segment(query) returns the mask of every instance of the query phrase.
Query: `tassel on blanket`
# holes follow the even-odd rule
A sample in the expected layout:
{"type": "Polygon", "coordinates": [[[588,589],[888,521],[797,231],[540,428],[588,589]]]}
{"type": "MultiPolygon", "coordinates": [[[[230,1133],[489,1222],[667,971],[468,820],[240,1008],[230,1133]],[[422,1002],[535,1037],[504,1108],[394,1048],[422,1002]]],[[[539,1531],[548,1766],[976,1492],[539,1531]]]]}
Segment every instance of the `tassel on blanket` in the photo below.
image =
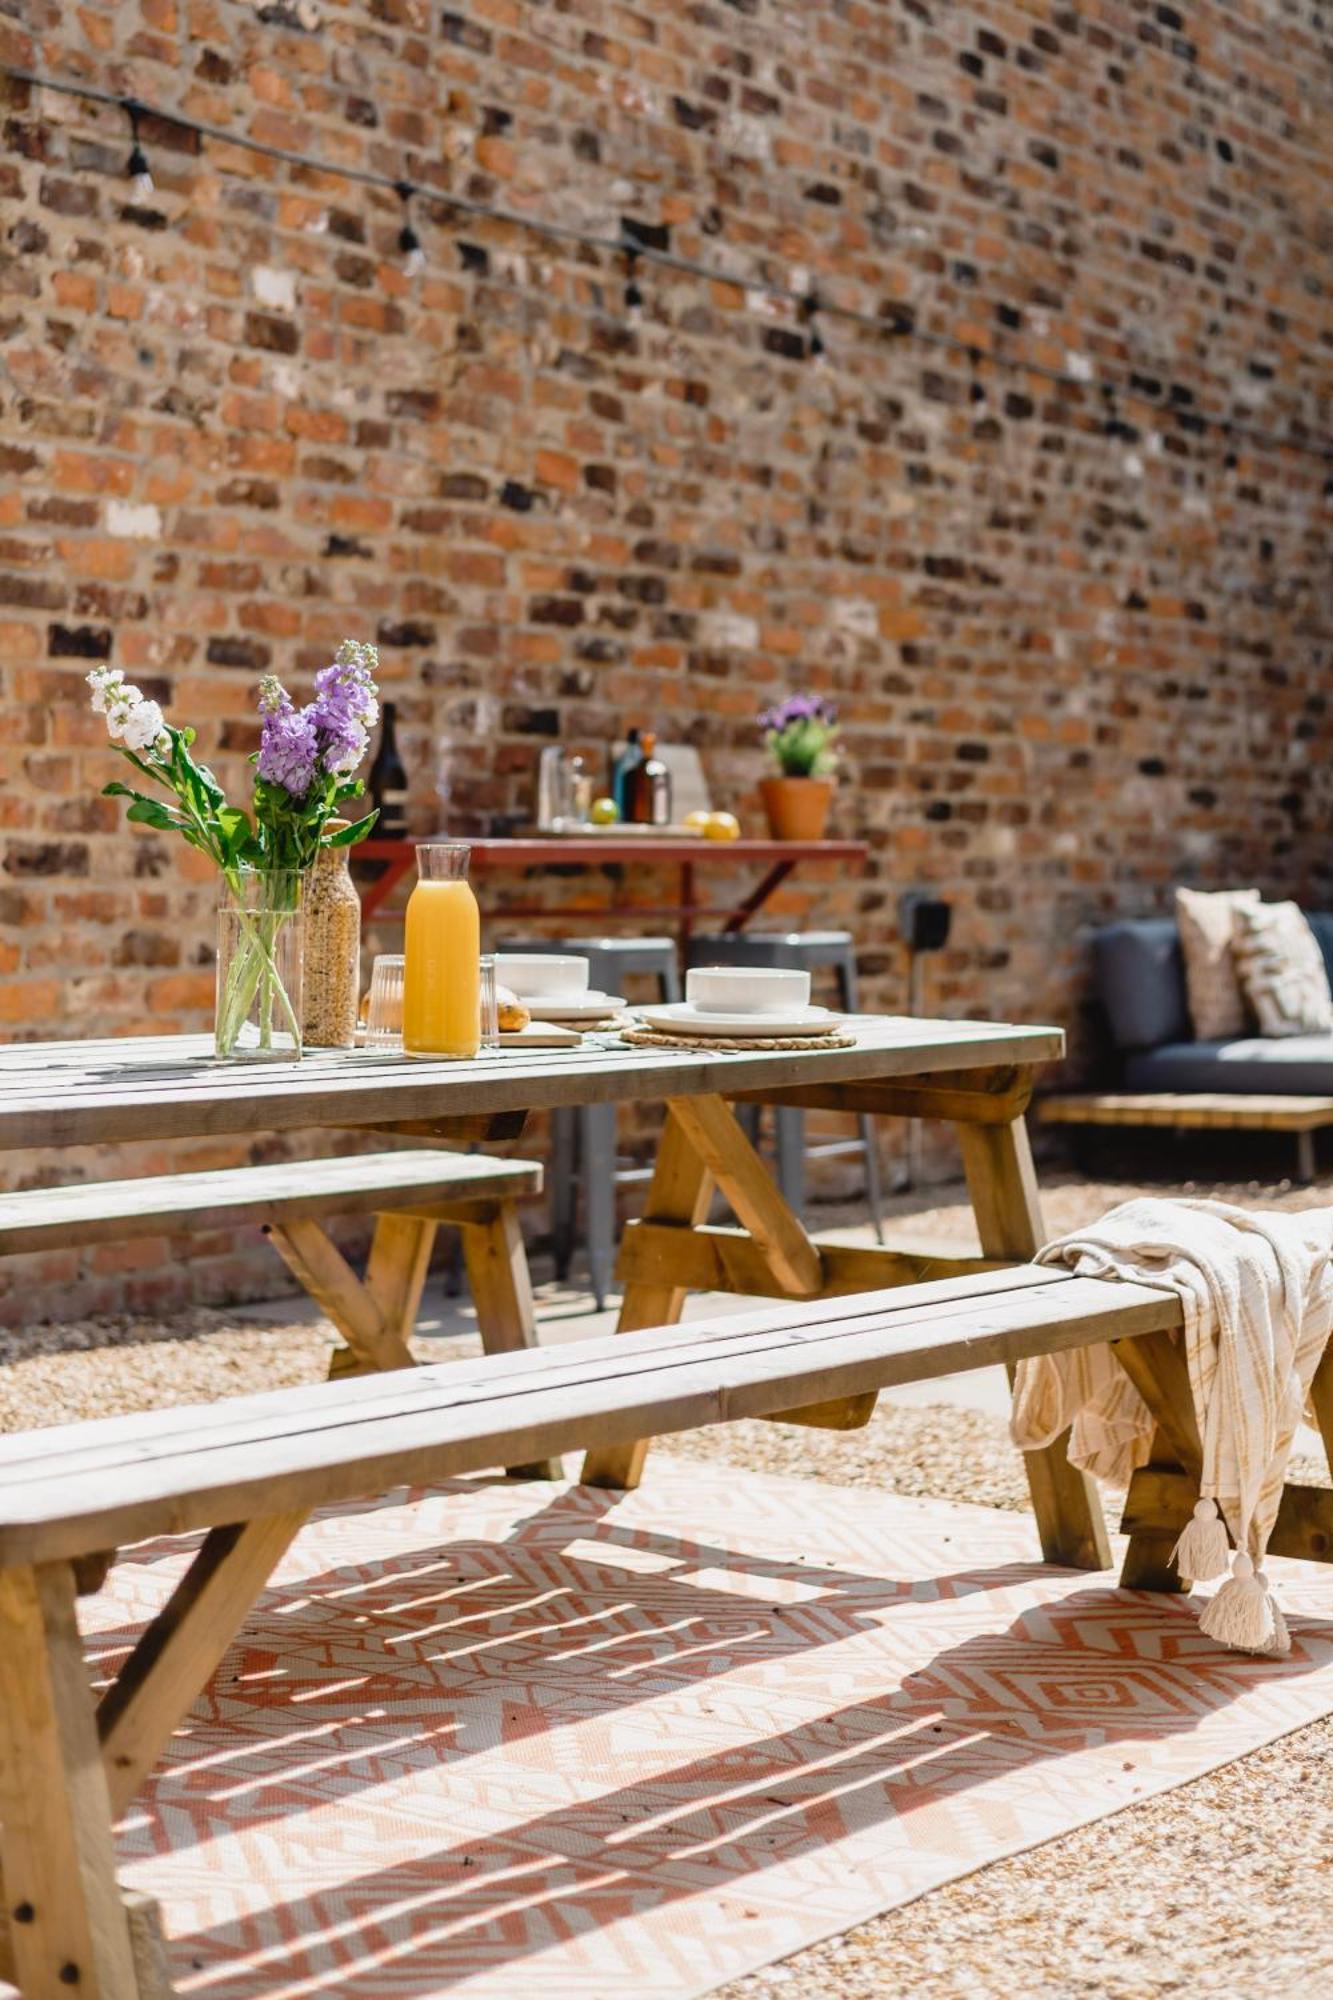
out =
{"type": "Polygon", "coordinates": [[[1192,1581],[1209,1581],[1224,1574],[1228,1566],[1229,1543],[1225,1524],[1213,1498],[1201,1498],[1195,1505],[1192,1518],[1183,1531],[1172,1552],[1172,1557],[1182,1578],[1192,1581]]]}
{"type": "Polygon", "coordinates": [[[1237,1550],[1232,1563],[1232,1574],[1207,1605],[1199,1622],[1201,1631],[1222,1643],[1241,1650],[1274,1652],[1289,1650],[1290,1643],[1284,1621],[1279,1625],[1276,1609],[1269,1594],[1268,1580],[1262,1569],[1257,1569],[1249,1555],[1243,1550],[1237,1550]],[[1280,1643],[1286,1637],[1286,1647],[1280,1643]]]}

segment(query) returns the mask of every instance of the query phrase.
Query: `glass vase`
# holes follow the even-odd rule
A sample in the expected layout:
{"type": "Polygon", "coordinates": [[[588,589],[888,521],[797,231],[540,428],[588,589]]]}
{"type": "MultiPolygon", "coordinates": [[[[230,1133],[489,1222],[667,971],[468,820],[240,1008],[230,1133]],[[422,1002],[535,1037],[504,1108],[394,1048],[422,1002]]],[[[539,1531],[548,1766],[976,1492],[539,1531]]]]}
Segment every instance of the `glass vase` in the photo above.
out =
{"type": "Polygon", "coordinates": [[[301,873],[294,871],[245,869],[223,878],[218,906],[215,1054],[219,1060],[256,1061],[292,1061],[302,1055],[303,922],[301,873]]]}

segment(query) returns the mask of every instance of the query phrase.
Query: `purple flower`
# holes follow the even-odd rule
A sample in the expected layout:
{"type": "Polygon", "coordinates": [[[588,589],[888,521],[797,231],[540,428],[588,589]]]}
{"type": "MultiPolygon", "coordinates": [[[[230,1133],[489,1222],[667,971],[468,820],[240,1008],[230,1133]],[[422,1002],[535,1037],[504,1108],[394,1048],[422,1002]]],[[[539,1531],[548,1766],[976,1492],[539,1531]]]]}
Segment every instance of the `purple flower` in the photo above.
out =
{"type": "Polygon", "coordinates": [[[368,746],[368,733],[378,716],[377,688],[373,675],[379,664],[375,648],[347,640],[340,648],[334,662],[315,676],[316,696],[308,711],[316,734],[319,760],[327,773],[345,775],[359,763],[368,746]]]}
{"type": "Polygon", "coordinates": [[[318,739],[310,708],[296,711],[286,693],[281,691],[280,701],[271,696],[264,710],[257,770],[260,780],[283,787],[294,799],[303,800],[314,778],[319,754],[318,739]]]}
{"type": "Polygon", "coordinates": [[[811,693],[794,694],[777,706],[760,714],[759,727],[765,733],[772,731],[780,733],[794,724],[818,722],[830,727],[837,722],[837,709],[821,696],[811,693]]]}

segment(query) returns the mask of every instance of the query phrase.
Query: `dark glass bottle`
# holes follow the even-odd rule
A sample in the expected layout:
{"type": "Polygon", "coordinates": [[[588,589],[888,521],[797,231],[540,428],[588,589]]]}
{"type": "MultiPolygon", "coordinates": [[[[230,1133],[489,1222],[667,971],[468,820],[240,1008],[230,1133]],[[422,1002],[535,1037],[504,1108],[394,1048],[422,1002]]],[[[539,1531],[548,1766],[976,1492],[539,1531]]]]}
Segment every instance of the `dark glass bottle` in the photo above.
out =
{"type": "Polygon", "coordinates": [[[625,782],[626,804],[625,817],[630,823],[665,826],[671,822],[671,777],[667,767],[656,755],[656,735],[645,731],[641,738],[641,758],[628,773],[625,782]]]}
{"type": "Polygon", "coordinates": [[[640,733],[637,727],[629,729],[625,746],[613,765],[611,776],[611,794],[622,822],[629,817],[627,808],[626,789],[629,774],[641,760],[640,733]]]}
{"type": "Polygon", "coordinates": [[[407,803],[407,774],[397,747],[395,704],[387,702],[383,705],[380,741],[368,774],[367,790],[371,804],[379,809],[379,817],[373,830],[373,838],[404,838],[408,830],[407,803]]]}

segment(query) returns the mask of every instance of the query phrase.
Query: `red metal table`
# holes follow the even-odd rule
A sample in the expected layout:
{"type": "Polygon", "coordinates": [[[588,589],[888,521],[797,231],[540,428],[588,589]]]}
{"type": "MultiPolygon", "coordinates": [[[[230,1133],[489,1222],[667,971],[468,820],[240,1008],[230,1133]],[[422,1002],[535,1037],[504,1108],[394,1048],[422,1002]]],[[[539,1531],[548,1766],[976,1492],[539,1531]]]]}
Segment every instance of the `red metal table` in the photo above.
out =
{"type": "MultiPolygon", "coordinates": [[[[676,870],[679,885],[676,903],[648,905],[618,899],[619,882],[613,882],[610,903],[593,909],[561,910],[560,922],[601,925],[615,916],[674,921],[683,942],[700,922],[716,923],[724,932],[740,931],[799,865],[808,862],[863,865],[868,849],[864,842],[845,840],[791,841],[743,838],[727,842],[685,836],[608,834],[602,835],[480,838],[469,841],[473,876],[550,867],[649,867],[676,870]],[[757,883],[736,900],[714,908],[703,905],[696,894],[696,871],[702,867],[722,868],[750,863],[762,872],[757,883]]],[[[356,846],[354,858],[383,864],[377,877],[361,886],[364,921],[401,921],[401,911],[385,907],[414,864],[415,843],[409,840],[370,838],[356,846]]],[[[548,902],[506,903],[505,918],[556,916],[548,902]]]]}

